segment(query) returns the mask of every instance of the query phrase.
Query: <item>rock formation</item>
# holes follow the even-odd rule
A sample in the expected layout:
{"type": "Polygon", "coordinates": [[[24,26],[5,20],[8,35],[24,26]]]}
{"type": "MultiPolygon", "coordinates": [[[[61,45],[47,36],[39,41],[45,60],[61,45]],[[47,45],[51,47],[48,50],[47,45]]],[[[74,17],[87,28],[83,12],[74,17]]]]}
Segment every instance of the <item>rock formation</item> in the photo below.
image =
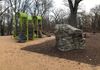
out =
{"type": "Polygon", "coordinates": [[[55,30],[56,42],[56,47],[61,51],[67,51],[75,49],[84,49],[85,47],[85,40],[82,35],[82,31],[79,29],[73,27],[67,24],[58,24],[55,26],[55,30]]]}

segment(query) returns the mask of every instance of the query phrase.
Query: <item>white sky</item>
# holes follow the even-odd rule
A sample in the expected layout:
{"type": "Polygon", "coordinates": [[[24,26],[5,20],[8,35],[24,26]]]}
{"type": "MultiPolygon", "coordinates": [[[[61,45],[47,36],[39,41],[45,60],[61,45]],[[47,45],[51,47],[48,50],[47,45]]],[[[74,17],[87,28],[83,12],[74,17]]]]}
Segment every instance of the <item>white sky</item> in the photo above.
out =
{"type": "MultiPolygon", "coordinates": [[[[91,8],[95,7],[95,6],[100,4],[100,0],[84,0],[79,4],[83,6],[83,10],[84,9],[88,12],[89,12],[91,8]]],[[[57,8],[61,8],[65,6],[61,5],[64,3],[62,1],[64,0],[54,0],[55,4],[55,5],[57,8]]]]}
{"type": "MultiPolygon", "coordinates": [[[[91,8],[95,7],[95,6],[100,4],[100,0],[83,0],[80,4],[84,10],[87,10],[85,11],[89,12],[91,8]]],[[[65,0],[54,0],[55,4],[53,5],[58,8],[67,8],[62,4],[64,4],[63,1],[65,0]]]]}
{"type": "Polygon", "coordinates": [[[63,0],[54,0],[55,4],[54,6],[58,8],[60,8],[64,7],[63,4],[63,0]]]}

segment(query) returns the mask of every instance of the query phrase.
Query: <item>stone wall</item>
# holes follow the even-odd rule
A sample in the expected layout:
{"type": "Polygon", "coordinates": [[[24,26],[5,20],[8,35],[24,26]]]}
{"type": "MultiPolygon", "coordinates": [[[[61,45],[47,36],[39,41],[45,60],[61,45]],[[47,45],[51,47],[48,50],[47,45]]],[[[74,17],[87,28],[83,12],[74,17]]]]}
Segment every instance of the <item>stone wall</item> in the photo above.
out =
{"type": "Polygon", "coordinates": [[[56,47],[61,51],[67,51],[75,49],[84,49],[85,47],[85,40],[82,35],[82,31],[79,29],[73,27],[67,24],[58,24],[55,26],[55,30],[56,42],[56,47]]]}

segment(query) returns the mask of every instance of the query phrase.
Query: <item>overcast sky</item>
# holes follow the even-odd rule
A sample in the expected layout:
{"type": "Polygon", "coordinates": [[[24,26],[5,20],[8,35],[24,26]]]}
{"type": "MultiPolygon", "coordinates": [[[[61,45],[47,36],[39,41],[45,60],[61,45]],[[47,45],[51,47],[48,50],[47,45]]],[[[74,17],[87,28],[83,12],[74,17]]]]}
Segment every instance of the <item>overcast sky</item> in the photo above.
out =
{"type": "MultiPolygon", "coordinates": [[[[99,5],[100,4],[100,0],[84,0],[79,4],[82,5],[83,9],[87,11],[88,13],[89,11],[89,10],[97,5],[99,5]]],[[[64,3],[62,1],[64,0],[54,0],[55,4],[56,7],[59,8],[64,7],[62,4],[64,3]]]]}
{"type": "MultiPolygon", "coordinates": [[[[100,0],[83,0],[80,4],[84,10],[87,10],[85,11],[89,12],[91,8],[95,7],[95,6],[100,4],[100,0]]],[[[54,0],[55,4],[53,5],[58,8],[67,8],[62,4],[64,4],[63,1],[65,0],[54,0]]]]}

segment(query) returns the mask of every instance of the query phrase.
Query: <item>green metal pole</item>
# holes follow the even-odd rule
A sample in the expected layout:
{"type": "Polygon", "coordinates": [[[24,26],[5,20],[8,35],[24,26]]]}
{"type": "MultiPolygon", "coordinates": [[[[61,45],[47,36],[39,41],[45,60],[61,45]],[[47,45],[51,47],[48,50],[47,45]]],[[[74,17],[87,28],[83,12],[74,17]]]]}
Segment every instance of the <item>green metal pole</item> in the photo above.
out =
{"type": "Polygon", "coordinates": [[[20,24],[19,22],[20,28],[20,32],[22,32],[22,28],[23,20],[21,16],[20,19],[20,24]]]}
{"type": "Polygon", "coordinates": [[[13,27],[14,25],[13,30],[13,36],[16,37],[16,29],[15,24],[16,26],[15,17],[14,15],[13,20],[13,27]]]}
{"type": "Polygon", "coordinates": [[[26,21],[27,29],[27,33],[26,38],[27,36],[27,40],[28,42],[29,38],[28,34],[29,36],[28,32],[29,34],[28,29],[28,20],[26,20],[27,22],[26,21]]]}
{"type": "Polygon", "coordinates": [[[39,30],[38,27],[38,17],[36,20],[37,31],[37,39],[39,35],[38,34],[39,34],[38,31],[39,30]]]}
{"type": "Polygon", "coordinates": [[[33,41],[34,39],[35,34],[34,31],[34,20],[32,20],[33,28],[32,27],[33,31],[33,41]]]}

